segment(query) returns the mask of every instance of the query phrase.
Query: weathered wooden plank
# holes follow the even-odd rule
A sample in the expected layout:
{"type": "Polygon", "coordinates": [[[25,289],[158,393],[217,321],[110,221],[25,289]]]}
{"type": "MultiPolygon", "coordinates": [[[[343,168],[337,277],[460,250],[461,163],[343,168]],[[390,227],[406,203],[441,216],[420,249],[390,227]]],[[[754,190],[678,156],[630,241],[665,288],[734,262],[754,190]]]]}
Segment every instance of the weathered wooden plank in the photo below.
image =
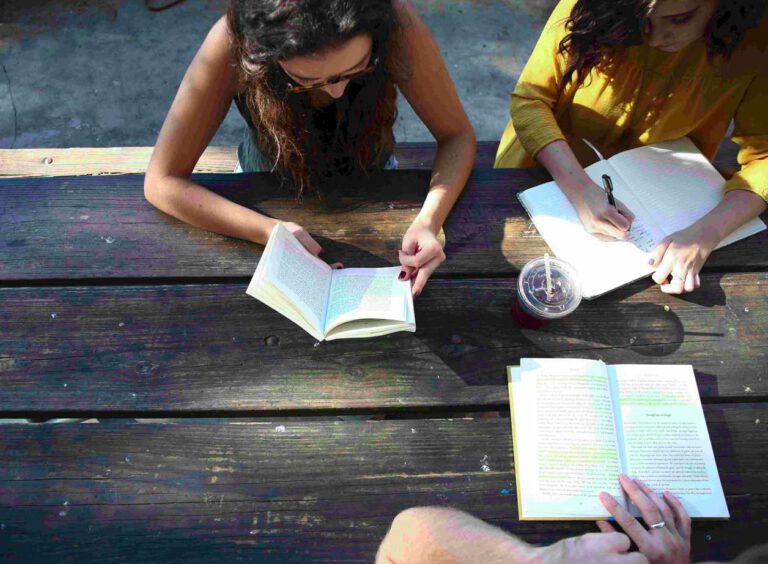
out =
{"type": "MultiPolygon", "coordinates": [[[[144,174],[154,147],[76,147],[72,148],[6,149],[0,149],[0,177],[39,177],[124,174],[144,174]]],[[[202,173],[230,173],[234,171],[237,159],[237,147],[208,147],[198,161],[195,172],[202,173]]]]}
{"type": "MultiPolygon", "coordinates": [[[[370,422],[312,422],[278,421],[244,424],[133,424],[127,423],[0,426],[0,557],[21,562],[211,561],[238,559],[261,562],[370,561],[391,520],[400,510],[417,505],[446,505],[465,510],[515,533],[530,543],[548,543],[568,536],[596,530],[593,523],[518,522],[509,419],[492,420],[413,420],[370,422]]],[[[729,522],[696,522],[692,544],[695,559],[729,559],[754,542],[765,542],[755,535],[768,526],[768,474],[764,462],[768,439],[765,429],[768,407],[764,404],[733,404],[705,407],[708,426],[732,517],[729,522]]]]}
{"type": "MultiPolygon", "coordinates": [[[[105,148],[79,147],[62,149],[43,148],[39,149],[0,149],[0,177],[32,177],[122,174],[143,174],[147,167],[153,147],[117,147],[105,148]]],[[[436,149],[436,143],[397,143],[395,153],[401,169],[431,169],[436,149]]],[[[194,168],[197,173],[232,173],[235,167],[237,156],[237,147],[208,147],[194,168]]],[[[726,138],[713,162],[727,178],[739,167],[736,158],[738,146],[726,138]]],[[[489,168],[493,166],[498,141],[478,141],[475,168],[489,168]]]]}
{"type": "MultiPolygon", "coordinates": [[[[143,174],[147,167],[154,147],[79,147],[75,148],[0,149],[0,177],[38,177],[125,174],[143,174]]],[[[436,147],[436,143],[401,143],[396,146],[395,155],[402,169],[431,169],[436,147]]],[[[195,168],[196,173],[233,173],[237,160],[237,147],[208,147],[200,158],[195,168]]],[[[480,141],[477,147],[477,155],[474,166],[480,168],[493,166],[498,141],[480,141]]]]}
{"type": "MultiPolygon", "coordinates": [[[[214,234],[178,222],[155,209],[143,197],[142,176],[108,176],[0,180],[0,280],[131,277],[189,277],[250,276],[263,247],[214,234]]],[[[344,261],[348,266],[378,266],[396,264],[402,236],[422,205],[429,179],[428,171],[394,171],[373,176],[366,187],[355,186],[333,199],[298,204],[272,175],[200,175],[197,180],[228,198],[281,219],[296,221],[315,234],[326,248],[328,259],[344,261]]],[[[516,198],[517,192],[547,179],[542,170],[475,170],[464,193],[445,226],[447,260],[437,274],[515,274],[528,259],[544,253],[546,247],[516,198]]],[[[716,269],[768,267],[768,232],[764,232],[713,254],[705,268],[716,269]]]]}
{"type": "Polygon", "coordinates": [[[329,341],[316,345],[312,337],[244,292],[246,284],[59,288],[0,288],[0,411],[26,412],[184,412],[202,410],[362,409],[366,410],[484,405],[491,409],[506,407],[505,366],[523,357],[599,358],[609,363],[692,363],[697,373],[701,395],[707,400],[768,397],[768,274],[704,275],[702,288],[692,298],[673,298],[641,282],[592,302],[585,302],[573,315],[539,330],[521,329],[509,315],[515,279],[433,280],[416,302],[417,331],[368,340],[329,341]]]}

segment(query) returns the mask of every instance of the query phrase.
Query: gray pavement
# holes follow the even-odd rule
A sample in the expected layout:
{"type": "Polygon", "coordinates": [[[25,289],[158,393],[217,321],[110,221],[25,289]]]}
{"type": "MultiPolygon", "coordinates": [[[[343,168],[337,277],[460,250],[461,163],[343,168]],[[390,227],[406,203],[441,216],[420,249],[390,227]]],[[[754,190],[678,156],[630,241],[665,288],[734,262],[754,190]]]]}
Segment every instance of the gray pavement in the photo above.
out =
{"type": "MultiPolygon", "coordinates": [[[[222,13],[226,3],[221,0],[189,0],[165,12],[153,13],[146,9],[142,0],[0,0],[0,148],[145,146],[153,144],[183,74],[211,25],[222,13]]],[[[555,0],[480,0],[470,1],[414,0],[436,38],[479,139],[488,140],[498,139],[507,120],[509,96],[555,0]]],[[[396,130],[397,141],[429,141],[432,137],[402,98],[396,130]]],[[[243,122],[233,107],[211,145],[235,146],[242,137],[243,122]]]]}

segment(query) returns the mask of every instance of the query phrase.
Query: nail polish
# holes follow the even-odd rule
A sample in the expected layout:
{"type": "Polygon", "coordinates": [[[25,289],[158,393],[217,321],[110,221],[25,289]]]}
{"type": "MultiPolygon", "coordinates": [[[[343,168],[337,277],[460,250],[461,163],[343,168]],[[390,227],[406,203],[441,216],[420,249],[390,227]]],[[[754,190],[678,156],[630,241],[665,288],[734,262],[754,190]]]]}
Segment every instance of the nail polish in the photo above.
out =
{"type": "Polygon", "coordinates": [[[399,274],[398,279],[401,280],[405,280],[406,276],[406,273],[403,271],[402,270],[399,274]]]}

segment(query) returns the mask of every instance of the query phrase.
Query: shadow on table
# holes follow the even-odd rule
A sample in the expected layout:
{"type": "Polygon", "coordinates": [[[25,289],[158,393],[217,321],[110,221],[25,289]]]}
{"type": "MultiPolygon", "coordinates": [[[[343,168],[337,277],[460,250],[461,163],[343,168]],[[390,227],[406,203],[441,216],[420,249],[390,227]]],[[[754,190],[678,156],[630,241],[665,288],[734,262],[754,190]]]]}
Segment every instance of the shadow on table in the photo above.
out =
{"type": "MultiPolygon", "coordinates": [[[[424,309],[425,296],[417,300],[417,336],[439,360],[467,385],[501,385],[505,383],[505,366],[518,363],[521,357],[578,357],[603,359],[607,362],[638,362],[638,356],[648,359],[664,359],[678,351],[687,334],[673,306],[667,309],[662,303],[677,299],[705,307],[725,304],[726,296],[719,283],[721,275],[708,274],[703,287],[692,294],[670,299],[658,293],[659,303],[632,301],[633,296],[656,285],[650,279],[623,287],[593,301],[585,301],[573,315],[536,330],[522,329],[509,314],[515,292],[494,288],[495,295],[489,298],[486,290],[466,288],[461,307],[447,303],[442,308],[441,298],[430,297],[431,307],[424,309]]],[[[503,246],[507,221],[526,216],[516,197],[517,192],[546,178],[525,173],[501,175],[486,171],[473,171],[474,178],[455,207],[445,227],[448,260],[464,261],[471,266],[461,270],[472,272],[479,260],[486,264],[511,264],[511,272],[518,271],[527,258],[504,257],[503,246]],[[495,182],[511,184],[490,189],[495,182]]],[[[353,211],[358,207],[375,203],[386,204],[375,209],[410,209],[421,207],[430,179],[430,171],[401,170],[371,176],[361,189],[360,184],[348,183],[321,202],[312,204],[319,211],[353,211]]],[[[243,181],[216,180],[215,191],[243,205],[256,208],[271,198],[285,199],[293,196],[273,175],[261,173],[245,177],[258,184],[258,189],[243,190],[243,181]]],[[[339,260],[350,266],[382,267],[398,264],[349,243],[316,237],[326,250],[325,259],[331,262],[339,260]]],[[[426,289],[431,294],[440,275],[439,270],[426,289]]],[[[716,333],[694,333],[698,336],[723,336],[716,333]]]]}

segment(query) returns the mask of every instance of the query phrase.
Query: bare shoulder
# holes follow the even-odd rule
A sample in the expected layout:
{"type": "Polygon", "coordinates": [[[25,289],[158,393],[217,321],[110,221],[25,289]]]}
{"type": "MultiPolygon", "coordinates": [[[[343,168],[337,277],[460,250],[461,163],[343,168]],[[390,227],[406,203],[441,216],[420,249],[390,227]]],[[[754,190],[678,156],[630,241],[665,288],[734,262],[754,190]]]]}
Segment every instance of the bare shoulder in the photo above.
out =
{"type": "Polygon", "coordinates": [[[217,55],[221,57],[226,55],[232,58],[232,51],[231,49],[232,39],[226,16],[222,16],[211,28],[202,46],[212,55],[217,55]]]}
{"type": "Polygon", "coordinates": [[[234,53],[232,36],[226,16],[221,16],[211,28],[196,55],[192,65],[207,75],[216,77],[216,81],[222,81],[230,87],[234,92],[238,92],[242,89],[234,53]]]}
{"type": "Polygon", "coordinates": [[[392,39],[392,48],[394,54],[397,80],[398,84],[409,82],[415,70],[414,66],[420,55],[431,52],[429,48],[434,41],[431,33],[411,0],[392,0],[397,22],[396,30],[392,39]]]}
{"type": "Polygon", "coordinates": [[[392,5],[398,20],[398,25],[401,29],[401,31],[413,31],[419,28],[426,29],[426,27],[418,11],[411,0],[392,0],[392,5]]]}

